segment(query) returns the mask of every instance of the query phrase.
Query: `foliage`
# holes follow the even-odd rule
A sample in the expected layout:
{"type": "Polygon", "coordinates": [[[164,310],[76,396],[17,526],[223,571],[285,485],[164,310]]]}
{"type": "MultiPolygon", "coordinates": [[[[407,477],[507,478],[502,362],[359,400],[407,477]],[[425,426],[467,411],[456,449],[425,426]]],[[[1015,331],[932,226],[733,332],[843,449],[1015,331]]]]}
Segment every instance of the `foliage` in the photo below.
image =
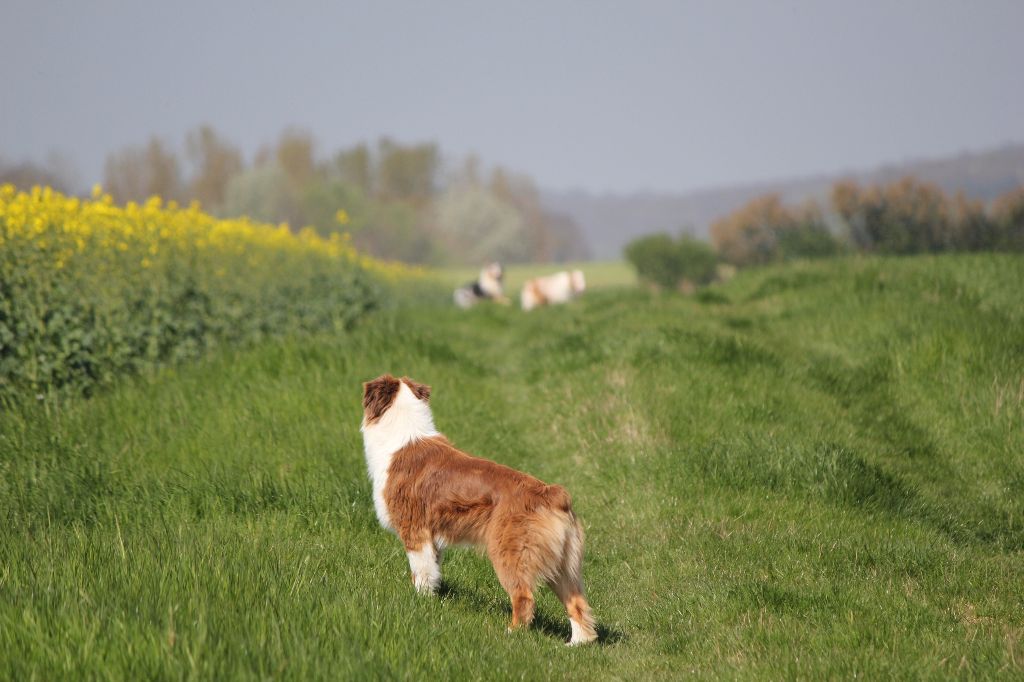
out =
{"type": "Polygon", "coordinates": [[[437,176],[440,165],[440,154],[436,144],[401,145],[385,137],[378,143],[378,152],[375,164],[376,176],[373,186],[375,194],[385,199],[396,199],[412,201],[425,201],[434,196],[437,186],[437,176]]]}
{"type": "Polygon", "coordinates": [[[218,220],[197,209],[165,205],[157,198],[119,208],[97,189],[91,202],[38,188],[27,194],[8,185],[0,189],[0,398],[72,385],[86,389],[109,382],[115,375],[199,355],[211,347],[313,330],[346,329],[377,301],[376,287],[363,269],[389,275],[403,270],[363,258],[338,234],[324,240],[309,229],[294,235],[285,224],[275,228],[245,220],[218,220]]]}
{"type": "Polygon", "coordinates": [[[951,250],[956,244],[954,227],[945,195],[938,186],[917,182],[909,177],[895,183],[863,190],[854,183],[840,183],[833,189],[833,204],[848,226],[853,245],[864,251],[897,254],[951,250]]]}
{"type": "Polygon", "coordinates": [[[1013,204],[1014,191],[997,201],[990,215],[980,202],[968,200],[961,194],[949,198],[938,186],[906,178],[888,185],[863,188],[853,182],[840,182],[833,188],[831,199],[833,210],[844,220],[852,245],[861,251],[894,254],[931,253],[950,251],[1019,250],[1024,246],[1014,240],[1012,220],[1007,220],[1003,207],[1013,204]]]}
{"type": "Polygon", "coordinates": [[[780,195],[768,194],[752,200],[738,210],[713,224],[711,230],[712,242],[725,261],[738,266],[760,265],[798,258],[810,258],[836,255],[840,250],[839,244],[828,228],[820,211],[814,204],[807,204],[799,210],[793,210],[783,205],[780,195]]]}
{"type": "Polygon", "coordinates": [[[590,292],[573,304],[524,315],[512,306],[455,310],[447,300],[373,313],[348,334],[307,337],[214,353],[206,360],[119,384],[88,401],[70,396],[0,412],[0,679],[336,679],[569,680],[1022,678],[1024,621],[1024,479],[1021,474],[1024,356],[1023,258],[999,254],[837,259],[748,269],[703,297],[653,296],[635,288],[590,292]],[[541,586],[533,629],[508,635],[508,602],[485,556],[451,547],[445,554],[441,597],[417,597],[400,542],[378,526],[360,445],[360,383],[387,370],[432,384],[435,424],[460,447],[567,487],[587,532],[584,577],[602,639],[594,648],[565,649],[569,627],[557,599],[541,586]]]}
{"type": "Polygon", "coordinates": [[[791,217],[776,233],[778,253],[778,260],[809,259],[836,256],[844,251],[843,245],[830,230],[820,208],[814,202],[809,202],[798,210],[790,212],[791,217]]]}
{"type": "Polygon", "coordinates": [[[244,216],[259,222],[275,222],[281,217],[293,212],[297,201],[287,181],[287,177],[283,169],[272,162],[254,167],[232,177],[226,188],[224,201],[219,213],[223,216],[244,216]]]}
{"type": "Polygon", "coordinates": [[[759,196],[714,224],[711,229],[711,239],[724,260],[738,266],[760,265],[794,259],[834,256],[852,249],[862,252],[904,255],[953,251],[1024,250],[1023,188],[999,198],[989,211],[981,202],[969,199],[961,193],[949,197],[937,185],[920,182],[910,177],[885,185],[863,187],[852,181],[840,181],[832,187],[828,214],[814,201],[795,209],[784,205],[779,194],[759,196]],[[842,233],[846,241],[838,239],[835,233],[842,233]]]}
{"type": "Polygon", "coordinates": [[[104,183],[114,200],[120,203],[131,201],[142,202],[152,196],[160,196],[168,200],[181,200],[184,196],[184,191],[180,165],[176,155],[163,140],[155,136],[143,147],[129,147],[109,156],[105,162],[104,175],[104,183]]]}
{"type": "MultiPolygon", "coordinates": [[[[107,157],[106,178],[116,200],[142,202],[151,194],[182,201],[198,200],[209,211],[223,217],[245,216],[261,221],[313,227],[321,236],[347,232],[357,250],[382,258],[422,264],[474,264],[497,259],[546,262],[586,258],[588,252],[582,234],[570,217],[550,214],[542,208],[538,191],[528,178],[495,168],[488,184],[477,178],[441,178],[442,154],[435,143],[405,144],[384,137],[374,145],[362,143],[319,159],[314,138],[304,130],[286,129],[271,146],[261,149],[247,166],[237,148],[206,125],[189,133],[184,143],[189,172],[182,174],[175,151],[155,136],[145,147],[129,147],[107,157]],[[476,198],[467,196],[466,185],[471,187],[476,198]],[[348,218],[338,222],[339,210],[348,218]]],[[[15,178],[35,177],[31,173],[17,172],[15,178]]]]}
{"type": "Polygon", "coordinates": [[[993,207],[992,216],[997,234],[995,240],[1004,250],[1024,251],[1024,185],[1016,190],[1008,193],[997,199],[993,207]]]}
{"type": "Polygon", "coordinates": [[[221,138],[211,126],[202,126],[186,136],[186,154],[195,170],[189,182],[189,194],[191,199],[197,201],[208,210],[215,210],[224,204],[228,185],[232,178],[242,172],[244,165],[241,153],[238,148],[221,138]]]}
{"type": "Polygon", "coordinates": [[[485,188],[469,185],[457,185],[447,190],[438,200],[436,206],[436,223],[439,234],[450,244],[463,246],[465,261],[482,263],[488,260],[498,260],[504,262],[519,262],[527,260],[529,249],[527,229],[522,216],[515,208],[485,188]]]}
{"type": "Polygon", "coordinates": [[[710,246],[703,242],[684,235],[676,240],[665,234],[638,238],[625,247],[625,256],[635,268],[640,279],[666,289],[676,289],[686,281],[692,285],[706,284],[714,279],[718,257],[710,246]]]}
{"type": "Polygon", "coordinates": [[[51,154],[46,163],[42,164],[31,162],[11,163],[0,157],[0,186],[9,184],[22,188],[30,188],[37,185],[42,186],[48,186],[63,192],[69,192],[72,185],[74,176],[73,165],[67,158],[59,154],[51,154]]]}

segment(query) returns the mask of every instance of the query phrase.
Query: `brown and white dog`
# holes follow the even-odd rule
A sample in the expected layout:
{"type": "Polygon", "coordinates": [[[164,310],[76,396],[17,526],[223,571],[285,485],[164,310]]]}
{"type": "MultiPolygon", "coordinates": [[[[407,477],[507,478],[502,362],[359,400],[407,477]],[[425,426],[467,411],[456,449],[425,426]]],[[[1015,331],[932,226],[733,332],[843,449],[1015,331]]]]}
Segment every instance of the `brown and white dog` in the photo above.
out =
{"type": "Polygon", "coordinates": [[[531,279],[524,283],[520,296],[522,309],[526,312],[540,305],[565,303],[583,292],[586,286],[583,272],[579,270],[563,271],[547,276],[531,279]]]}
{"type": "Polygon", "coordinates": [[[533,477],[497,463],[469,455],[456,448],[435,428],[429,403],[430,387],[404,377],[399,379],[387,374],[364,384],[362,433],[376,514],[382,526],[395,532],[404,544],[416,590],[432,594],[441,581],[440,561],[445,548],[456,544],[483,547],[512,603],[511,629],[529,625],[534,615],[534,588],[543,579],[564,604],[571,623],[571,646],[596,640],[595,623],[582,586],[583,531],[571,507],[570,495],[559,485],[548,485],[533,477]]]}

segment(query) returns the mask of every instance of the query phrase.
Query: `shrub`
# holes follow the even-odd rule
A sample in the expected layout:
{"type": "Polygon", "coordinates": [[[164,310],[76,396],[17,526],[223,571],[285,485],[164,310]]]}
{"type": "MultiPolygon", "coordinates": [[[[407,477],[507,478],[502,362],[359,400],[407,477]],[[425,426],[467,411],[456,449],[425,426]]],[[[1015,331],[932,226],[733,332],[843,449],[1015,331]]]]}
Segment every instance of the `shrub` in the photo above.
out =
{"type": "Polygon", "coordinates": [[[1012,193],[998,200],[990,215],[980,202],[969,200],[961,194],[949,198],[938,186],[917,181],[912,178],[904,178],[888,185],[863,188],[852,182],[837,183],[832,192],[832,207],[846,223],[853,245],[862,251],[895,254],[956,251],[974,251],[1013,248],[1001,207],[1012,205],[1012,193]]]}
{"type": "Polygon", "coordinates": [[[833,189],[832,205],[846,222],[854,245],[863,251],[893,254],[906,254],[931,251],[950,250],[954,245],[954,233],[947,198],[937,186],[918,182],[908,177],[896,183],[864,190],[853,183],[841,183],[833,189]]]}
{"type": "Polygon", "coordinates": [[[718,252],[726,262],[739,266],[759,265],[778,260],[777,232],[781,229],[787,229],[792,222],[792,218],[782,204],[779,195],[769,194],[752,200],[736,211],[713,224],[710,231],[711,240],[718,252]]]}
{"type": "Polygon", "coordinates": [[[778,255],[783,261],[801,258],[821,258],[834,256],[843,252],[844,246],[829,229],[819,207],[813,203],[808,203],[801,209],[791,214],[791,220],[777,230],[776,238],[778,255]]]}
{"type": "Polygon", "coordinates": [[[638,238],[625,247],[625,255],[636,270],[639,278],[662,288],[674,289],[686,282],[698,285],[707,283],[714,279],[718,259],[713,249],[708,244],[684,235],[678,241],[665,234],[638,238]]]}
{"type": "Polygon", "coordinates": [[[712,242],[725,261],[737,266],[759,265],[797,258],[815,258],[835,255],[841,251],[841,245],[828,228],[820,209],[811,202],[796,211],[784,206],[778,194],[768,194],[752,200],[738,210],[713,224],[711,228],[712,242]]]}
{"type": "Polygon", "coordinates": [[[70,385],[87,390],[123,373],[196,356],[219,344],[244,342],[307,331],[344,329],[377,303],[378,289],[366,268],[385,274],[398,271],[360,257],[342,236],[324,240],[308,229],[294,235],[286,226],[273,227],[242,220],[218,220],[193,207],[164,206],[158,198],[120,208],[96,189],[93,201],[83,201],[39,188],[19,193],[10,185],[0,188],[0,401],[25,392],[38,393],[70,385]]]}
{"type": "Polygon", "coordinates": [[[997,235],[996,240],[999,248],[1015,251],[1024,251],[1024,186],[1004,195],[996,200],[993,210],[993,221],[996,226],[997,235]]]}

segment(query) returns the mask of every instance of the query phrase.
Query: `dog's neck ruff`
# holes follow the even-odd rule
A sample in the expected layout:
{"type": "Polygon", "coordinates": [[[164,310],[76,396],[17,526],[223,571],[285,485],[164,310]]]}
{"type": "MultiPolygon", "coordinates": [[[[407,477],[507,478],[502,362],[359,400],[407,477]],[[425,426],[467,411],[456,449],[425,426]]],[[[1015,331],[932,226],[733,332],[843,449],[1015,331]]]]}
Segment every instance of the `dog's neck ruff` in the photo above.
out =
{"type": "Polygon", "coordinates": [[[481,273],[477,281],[473,285],[479,288],[487,298],[497,298],[501,296],[503,291],[501,281],[493,275],[485,268],[481,273]]]}
{"type": "Polygon", "coordinates": [[[383,495],[389,467],[395,453],[406,446],[421,439],[439,435],[434,425],[429,405],[415,396],[403,381],[392,404],[375,423],[367,424],[365,418],[361,427],[369,476],[373,484],[373,498],[378,519],[385,528],[392,528],[383,495]]]}

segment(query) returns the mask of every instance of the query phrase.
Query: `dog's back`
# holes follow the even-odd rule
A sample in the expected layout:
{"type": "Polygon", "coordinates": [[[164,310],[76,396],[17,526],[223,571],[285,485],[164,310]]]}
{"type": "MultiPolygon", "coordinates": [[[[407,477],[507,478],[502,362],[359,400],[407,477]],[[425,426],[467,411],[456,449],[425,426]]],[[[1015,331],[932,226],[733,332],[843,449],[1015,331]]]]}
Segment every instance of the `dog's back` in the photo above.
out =
{"type": "Polygon", "coordinates": [[[582,271],[575,270],[571,272],[563,271],[546,276],[530,279],[525,283],[521,292],[521,307],[527,311],[542,305],[565,303],[585,290],[585,279],[582,271]]]}

